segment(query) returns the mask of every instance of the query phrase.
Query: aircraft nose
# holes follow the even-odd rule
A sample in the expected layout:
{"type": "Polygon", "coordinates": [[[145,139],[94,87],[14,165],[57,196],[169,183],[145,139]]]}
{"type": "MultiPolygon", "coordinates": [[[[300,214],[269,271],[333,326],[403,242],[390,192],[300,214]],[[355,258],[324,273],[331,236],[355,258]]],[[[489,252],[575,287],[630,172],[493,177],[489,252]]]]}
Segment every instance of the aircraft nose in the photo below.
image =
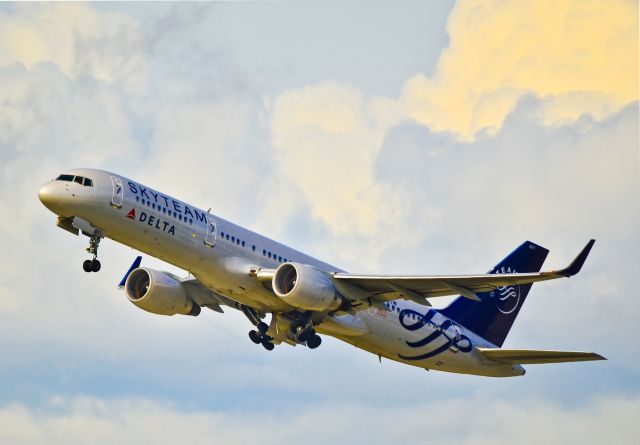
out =
{"type": "Polygon", "coordinates": [[[40,200],[45,206],[49,207],[54,199],[54,193],[50,182],[40,187],[38,192],[38,196],[40,200]]]}
{"type": "Polygon", "coordinates": [[[63,197],[60,192],[59,187],[56,187],[56,184],[52,182],[49,182],[40,187],[38,193],[38,197],[44,206],[55,213],[61,203],[63,197]]]}

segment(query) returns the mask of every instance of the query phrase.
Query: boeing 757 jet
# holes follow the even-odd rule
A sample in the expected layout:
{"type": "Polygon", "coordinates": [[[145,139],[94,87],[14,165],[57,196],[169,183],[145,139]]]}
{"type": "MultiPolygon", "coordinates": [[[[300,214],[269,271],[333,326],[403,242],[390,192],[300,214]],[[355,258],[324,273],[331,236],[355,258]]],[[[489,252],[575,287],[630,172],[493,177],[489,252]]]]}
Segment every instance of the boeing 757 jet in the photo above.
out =
{"type": "Polygon", "coordinates": [[[82,265],[85,272],[99,272],[98,247],[105,236],[191,273],[187,279],[141,266],[141,256],[136,258],[120,283],[128,299],[137,307],[154,314],[198,316],[204,307],[221,313],[226,306],[242,311],[255,327],[249,333],[250,340],[270,351],[279,344],[302,345],[314,349],[321,345],[322,335],[329,335],[376,355],[417,367],[459,373],[499,377],[525,375],[523,364],[532,364],[603,360],[602,356],[589,352],[500,349],[534,282],[570,277],[580,271],[594,243],[592,239],[565,269],[539,272],[549,250],[527,240],[485,274],[424,276],[369,275],[349,273],[168,195],[117,174],[95,169],[72,169],[42,186],[38,194],[40,201],[57,216],[57,226],[76,235],[81,233],[89,237],[88,258],[82,265]],[[456,295],[456,299],[443,309],[431,308],[431,301],[440,297],[456,295]]]}

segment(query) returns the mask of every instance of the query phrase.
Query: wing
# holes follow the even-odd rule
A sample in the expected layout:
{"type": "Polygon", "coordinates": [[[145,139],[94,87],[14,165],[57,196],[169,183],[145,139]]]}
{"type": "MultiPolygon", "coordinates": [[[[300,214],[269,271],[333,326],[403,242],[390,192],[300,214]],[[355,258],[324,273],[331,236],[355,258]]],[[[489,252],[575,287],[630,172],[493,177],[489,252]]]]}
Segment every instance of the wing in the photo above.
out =
{"type": "Polygon", "coordinates": [[[535,364],[558,363],[583,361],[606,360],[603,356],[595,353],[589,352],[559,351],[531,350],[517,350],[478,348],[477,349],[481,356],[494,361],[511,364],[535,364]]]}
{"type": "Polygon", "coordinates": [[[500,287],[518,285],[569,277],[578,273],[582,267],[595,241],[591,239],[569,266],[561,270],[532,273],[519,273],[468,275],[416,276],[402,276],[360,275],[345,273],[335,273],[333,277],[338,289],[342,287],[347,295],[356,295],[352,300],[361,300],[368,297],[380,301],[394,300],[399,297],[429,305],[427,298],[455,295],[459,295],[474,300],[479,300],[478,293],[490,292],[500,287]]]}

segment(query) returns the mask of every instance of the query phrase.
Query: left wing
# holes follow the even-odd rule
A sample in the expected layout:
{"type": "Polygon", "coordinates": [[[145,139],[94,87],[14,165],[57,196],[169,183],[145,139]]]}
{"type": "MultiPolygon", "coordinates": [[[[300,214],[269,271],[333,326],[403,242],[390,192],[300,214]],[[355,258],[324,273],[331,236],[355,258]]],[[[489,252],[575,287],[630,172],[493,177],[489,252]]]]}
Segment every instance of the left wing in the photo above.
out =
{"type": "MultiPolygon", "coordinates": [[[[460,295],[473,300],[479,300],[477,293],[491,292],[500,287],[518,285],[569,277],[578,273],[582,267],[595,241],[591,239],[569,266],[561,270],[532,273],[493,274],[471,275],[415,276],[386,276],[360,275],[345,273],[334,273],[333,279],[339,289],[341,284],[358,288],[365,291],[369,296],[382,301],[397,299],[399,294],[402,298],[415,301],[421,304],[429,304],[426,298],[456,295],[460,295]]],[[[361,300],[361,296],[355,299],[361,300]]]]}
{"type": "Polygon", "coordinates": [[[561,351],[529,350],[512,350],[504,349],[478,348],[477,349],[481,356],[494,361],[511,364],[535,364],[558,363],[584,361],[605,360],[607,359],[597,353],[587,352],[561,351]]]}

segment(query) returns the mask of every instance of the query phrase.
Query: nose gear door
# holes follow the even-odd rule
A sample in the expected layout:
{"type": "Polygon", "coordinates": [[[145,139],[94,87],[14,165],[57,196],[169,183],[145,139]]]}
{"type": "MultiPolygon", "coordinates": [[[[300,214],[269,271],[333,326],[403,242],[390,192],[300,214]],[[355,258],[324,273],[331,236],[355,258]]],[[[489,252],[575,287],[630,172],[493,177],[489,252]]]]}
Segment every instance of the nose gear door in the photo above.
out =
{"type": "Polygon", "coordinates": [[[110,176],[112,182],[113,192],[111,200],[111,204],[113,207],[120,208],[122,207],[123,197],[123,187],[121,179],[115,176],[110,176]]]}
{"type": "Polygon", "coordinates": [[[208,247],[212,247],[215,245],[216,237],[216,224],[214,219],[212,215],[207,214],[207,230],[204,242],[208,247]]]}

